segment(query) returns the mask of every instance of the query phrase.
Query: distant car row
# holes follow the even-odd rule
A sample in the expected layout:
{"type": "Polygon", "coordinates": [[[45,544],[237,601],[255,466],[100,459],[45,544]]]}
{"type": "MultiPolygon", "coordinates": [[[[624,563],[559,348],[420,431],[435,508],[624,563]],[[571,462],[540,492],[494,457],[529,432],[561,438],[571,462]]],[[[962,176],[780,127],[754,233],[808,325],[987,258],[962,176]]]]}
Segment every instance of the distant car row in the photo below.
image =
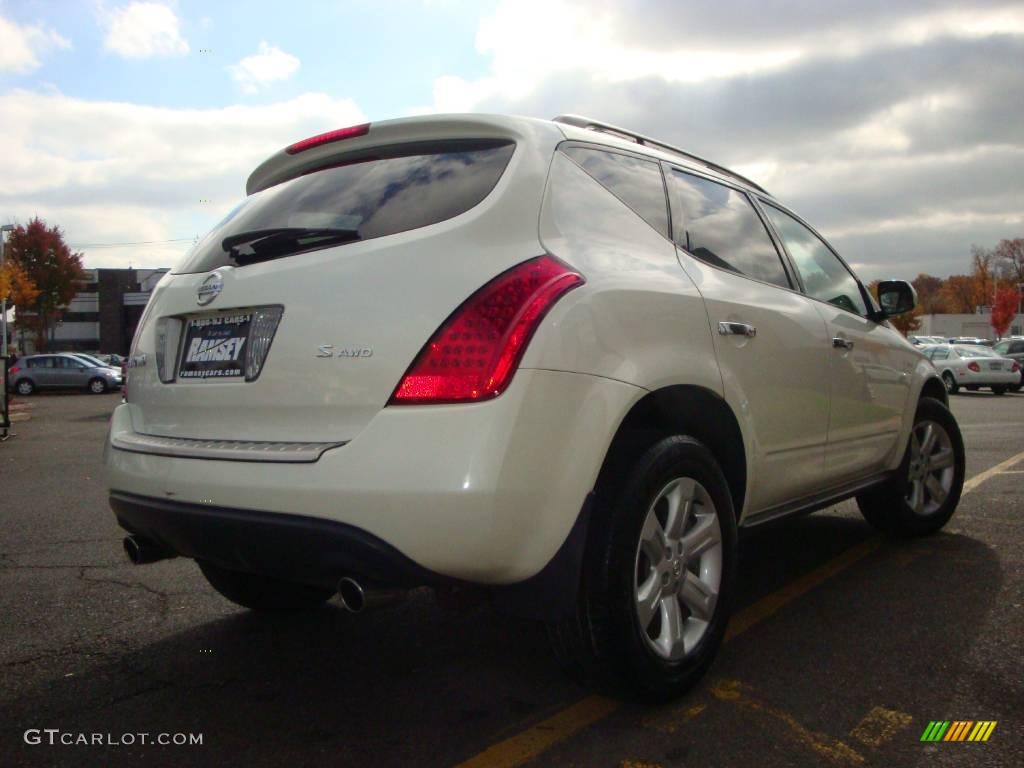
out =
{"type": "Polygon", "coordinates": [[[972,391],[983,387],[988,388],[996,395],[1002,395],[1008,391],[1019,392],[1024,382],[1022,363],[1024,356],[1024,340],[1011,339],[998,342],[993,350],[983,346],[960,343],[923,344],[921,349],[939,371],[948,393],[955,394],[962,387],[972,391]]]}
{"type": "Polygon", "coordinates": [[[80,389],[99,394],[120,388],[123,380],[120,357],[116,355],[94,356],[82,353],[56,353],[33,355],[20,358],[8,369],[8,385],[19,395],[28,396],[39,390],[63,388],[80,389]],[[118,358],[115,363],[111,358],[118,358]]]}
{"type": "MultiPolygon", "coordinates": [[[[956,337],[934,336],[910,335],[907,339],[915,345],[919,346],[937,344],[953,344],[983,346],[991,347],[998,343],[991,340],[977,337],[956,337]]],[[[1018,337],[1014,336],[1012,340],[1024,339],[1024,337],[1018,337]]]]}

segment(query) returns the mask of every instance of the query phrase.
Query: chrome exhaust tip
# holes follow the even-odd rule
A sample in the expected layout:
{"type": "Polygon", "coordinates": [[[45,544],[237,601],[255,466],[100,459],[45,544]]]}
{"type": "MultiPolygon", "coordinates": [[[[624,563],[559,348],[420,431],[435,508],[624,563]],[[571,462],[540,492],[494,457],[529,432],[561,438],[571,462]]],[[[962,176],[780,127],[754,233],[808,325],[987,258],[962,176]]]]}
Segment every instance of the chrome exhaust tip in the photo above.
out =
{"type": "Polygon", "coordinates": [[[337,592],[342,607],[350,613],[357,614],[367,609],[381,606],[399,601],[405,597],[405,591],[400,589],[366,589],[352,577],[344,577],[338,581],[337,592]]]}

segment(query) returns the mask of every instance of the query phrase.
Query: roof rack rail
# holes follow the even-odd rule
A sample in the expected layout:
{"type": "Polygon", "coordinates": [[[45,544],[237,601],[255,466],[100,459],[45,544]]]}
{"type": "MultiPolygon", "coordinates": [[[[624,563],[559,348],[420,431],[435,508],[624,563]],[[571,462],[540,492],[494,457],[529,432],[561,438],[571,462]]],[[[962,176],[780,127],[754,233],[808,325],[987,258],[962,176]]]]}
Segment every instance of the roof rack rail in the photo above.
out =
{"type": "Polygon", "coordinates": [[[763,187],[751,180],[723,166],[677,147],[620,127],[582,116],[569,114],[553,117],[553,122],[566,124],[581,128],[612,134],[642,145],[654,147],[686,158],[724,175],[738,180],[765,194],[770,194],[763,187]]]}

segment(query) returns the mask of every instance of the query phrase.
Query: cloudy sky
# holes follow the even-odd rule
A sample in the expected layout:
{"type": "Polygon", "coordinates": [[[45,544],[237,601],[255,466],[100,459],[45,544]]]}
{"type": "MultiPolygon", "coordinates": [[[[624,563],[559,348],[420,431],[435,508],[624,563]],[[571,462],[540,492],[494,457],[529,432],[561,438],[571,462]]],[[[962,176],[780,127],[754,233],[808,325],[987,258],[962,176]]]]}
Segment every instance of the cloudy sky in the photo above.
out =
{"type": "Polygon", "coordinates": [[[666,139],[747,173],[818,226],[866,278],[966,272],[970,244],[990,246],[1003,238],[1024,236],[1024,4],[978,0],[587,0],[375,0],[212,3],[187,0],[0,0],[0,222],[23,222],[35,214],[61,226],[90,266],[167,266],[244,195],[244,180],[257,163],[287,143],[334,127],[427,112],[484,111],[547,117],[568,112],[586,114],[666,139]]]}

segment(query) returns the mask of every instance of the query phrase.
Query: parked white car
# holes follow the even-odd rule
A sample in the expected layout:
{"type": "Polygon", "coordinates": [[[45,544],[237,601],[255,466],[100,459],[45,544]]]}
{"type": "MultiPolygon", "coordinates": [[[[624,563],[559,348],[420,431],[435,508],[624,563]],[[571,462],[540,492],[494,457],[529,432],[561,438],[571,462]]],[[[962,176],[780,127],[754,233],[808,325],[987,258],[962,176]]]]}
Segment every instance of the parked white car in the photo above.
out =
{"type": "Polygon", "coordinates": [[[724,635],[737,584],[737,530],[855,498],[868,521],[885,530],[917,536],[941,529],[956,509],[964,476],[964,446],[936,368],[885,320],[914,307],[914,290],[903,281],[882,281],[879,306],[825,239],[763,188],[726,168],[655,140],[581,117],[547,121],[478,115],[416,117],[343,129],[298,142],[269,158],[248,178],[247,197],[156,287],[140,322],[128,364],[127,401],[113,413],[106,454],[111,501],[134,563],[179,555],[196,559],[211,584],[233,602],[258,610],[298,610],[338,596],[354,612],[387,587],[476,585],[515,610],[545,619],[562,659],[657,699],[678,694],[705,672],[724,635]]]}
{"type": "Polygon", "coordinates": [[[992,349],[984,346],[975,346],[959,344],[944,344],[924,347],[923,351],[939,372],[949,394],[956,394],[961,386],[973,391],[985,387],[991,389],[994,394],[1003,395],[1007,390],[1021,384],[1021,369],[1019,363],[1012,359],[1003,357],[992,349]]]}

